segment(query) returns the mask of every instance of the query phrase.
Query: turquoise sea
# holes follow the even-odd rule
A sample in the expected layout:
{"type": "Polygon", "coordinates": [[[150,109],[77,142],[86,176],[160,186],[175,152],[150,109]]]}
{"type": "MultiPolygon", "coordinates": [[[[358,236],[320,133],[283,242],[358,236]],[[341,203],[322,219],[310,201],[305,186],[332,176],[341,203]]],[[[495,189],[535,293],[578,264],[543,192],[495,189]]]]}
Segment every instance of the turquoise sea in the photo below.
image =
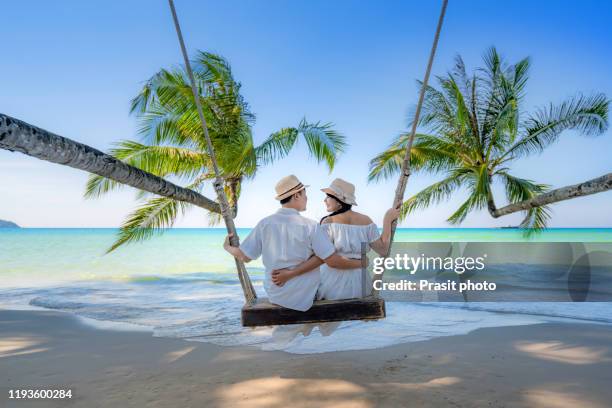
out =
{"type": "MultiPolygon", "coordinates": [[[[365,349],[467,332],[477,328],[536,323],[555,320],[612,324],[612,303],[422,303],[388,302],[388,319],[376,322],[346,322],[328,338],[315,331],[308,337],[300,336],[289,341],[280,341],[271,328],[244,329],[240,326],[239,313],[243,300],[231,257],[222,250],[225,229],[174,229],[145,242],[125,246],[110,254],[104,254],[115,238],[116,229],[25,229],[0,229],[0,307],[17,309],[42,308],[66,311],[100,322],[128,323],[152,330],[154,336],[177,337],[226,345],[256,345],[265,349],[280,349],[296,353],[322,352],[343,349],[365,349]]],[[[399,229],[395,241],[414,242],[453,241],[470,242],[497,241],[524,241],[522,232],[512,229],[399,229]]],[[[612,242],[612,229],[550,229],[530,239],[546,242],[612,242]]],[[[257,290],[263,295],[261,283],[263,272],[261,262],[249,263],[248,268],[257,290]]],[[[239,234],[244,238],[250,229],[240,229],[239,234]]]]}

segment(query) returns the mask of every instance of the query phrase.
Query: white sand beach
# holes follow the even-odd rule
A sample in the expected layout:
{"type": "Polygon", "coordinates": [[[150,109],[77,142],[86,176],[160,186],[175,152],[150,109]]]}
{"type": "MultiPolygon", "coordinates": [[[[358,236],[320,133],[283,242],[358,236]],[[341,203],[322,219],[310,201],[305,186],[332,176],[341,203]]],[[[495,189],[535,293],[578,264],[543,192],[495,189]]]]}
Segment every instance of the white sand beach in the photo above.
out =
{"type": "Polygon", "coordinates": [[[24,311],[2,310],[0,314],[0,405],[4,407],[284,407],[387,407],[410,406],[515,407],[608,407],[612,397],[612,327],[608,325],[554,323],[511,327],[478,329],[466,335],[451,336],[374,350],[338,352],[304,355],[264,351],[248,347],[223,347],[205,343],[154,337],[148,332],[93,328],[71,314],[52,311],[24,311]],[[72,389],[72,400],[8,400],[8,389],[72,389]]]}

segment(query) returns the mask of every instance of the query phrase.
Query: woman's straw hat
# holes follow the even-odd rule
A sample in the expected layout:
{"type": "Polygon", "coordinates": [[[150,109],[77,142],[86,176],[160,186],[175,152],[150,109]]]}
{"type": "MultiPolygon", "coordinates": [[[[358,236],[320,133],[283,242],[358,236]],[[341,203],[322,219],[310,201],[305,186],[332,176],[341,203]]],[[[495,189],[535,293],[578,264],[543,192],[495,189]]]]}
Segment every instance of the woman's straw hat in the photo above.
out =
{"type": "Polygon", "coordinates": [[[276,195],[275,199],[280,201],[308,187],[308,185],[303,185],[295,175],[290,175],[283,178],[277,183],[275,187],[276,195]]]}
{"type": "Polygon", "coordinates": [[[351,183],[339,178],[334,179],[329,187],[320,190],[324,192],[333,196],[343,202],[347,204],[353,205],[357,205],[355,197],[355,186],[351,183]]]}

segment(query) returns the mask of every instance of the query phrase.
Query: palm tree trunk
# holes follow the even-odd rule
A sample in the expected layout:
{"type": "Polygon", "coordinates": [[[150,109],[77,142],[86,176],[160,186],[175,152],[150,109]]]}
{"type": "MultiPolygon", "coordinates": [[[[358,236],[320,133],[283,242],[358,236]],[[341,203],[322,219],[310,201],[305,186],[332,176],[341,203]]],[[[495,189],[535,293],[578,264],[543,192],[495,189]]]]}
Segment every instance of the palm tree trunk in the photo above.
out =
{"type": "MultiPolygon", "coordinates": [[[[194,100],[201,123],[202,129],[206,142],[208,152],[216,178],[213,184],[226,226],[227,232],[231,235],[230,242],[232,246],[239,246],[239,239],[233,219],[233,215],[226,196],[223,186],[224,182],[220,174],[215,153],[209,133],[206,121],[203,112],[199,94],[189,60],[173,0],[168,0],[182,55],[184,60],[185,66],[190,82],[194,100]]],[[[257,296],[245,267],[244,263],[235,258],[235,261],[240,282],[242,287],[244,296],[247,303],[255,303],[257,296]]]]}
{"type": "Polygon", "coordinates": [[[219,205],[212,200],[194,191],[178,186],[159,177],[127,164],[111,156],[91,147],[52,133],[4,114],[0,114],[0,148],[12,151],[17,151],[39,159],[72,167],[102,176],[138,189],[192,204],[211,212],[219,213],[221,210],[219,205]]]}
{"type": "Polygon", "coordinates": [[[605,191],[612,190],[612,172],[605,175],[577,184],[556,189],[527,200],[516,203],[510,204],[499,209],[495,209],[491,214],[495,219],[515,212],[528,210],[537,207],[578,197],[585,196],[605,191]]]}

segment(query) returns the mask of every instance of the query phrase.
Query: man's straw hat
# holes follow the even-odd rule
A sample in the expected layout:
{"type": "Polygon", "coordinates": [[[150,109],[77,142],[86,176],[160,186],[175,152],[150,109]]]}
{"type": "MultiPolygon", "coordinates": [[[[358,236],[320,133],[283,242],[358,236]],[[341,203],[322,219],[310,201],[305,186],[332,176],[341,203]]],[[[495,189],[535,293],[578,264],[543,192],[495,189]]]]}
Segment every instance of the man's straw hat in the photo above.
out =
{"type": "Polygon", "coordinates": [[[276,195],[275,199],[280,201],[308,187],[308,185],[303,185],[295,175],[290,175],[283,178],[275,185],[276,195]]]}
{"type": "Polygon", "coordinates": [[[321,191],[333,196],[339,200],[347,204],[353,205],[357,205],[355,198],[355,186],[351,183],[339,178],[334,179],[329,187],[321,189],[321,191]]]}

